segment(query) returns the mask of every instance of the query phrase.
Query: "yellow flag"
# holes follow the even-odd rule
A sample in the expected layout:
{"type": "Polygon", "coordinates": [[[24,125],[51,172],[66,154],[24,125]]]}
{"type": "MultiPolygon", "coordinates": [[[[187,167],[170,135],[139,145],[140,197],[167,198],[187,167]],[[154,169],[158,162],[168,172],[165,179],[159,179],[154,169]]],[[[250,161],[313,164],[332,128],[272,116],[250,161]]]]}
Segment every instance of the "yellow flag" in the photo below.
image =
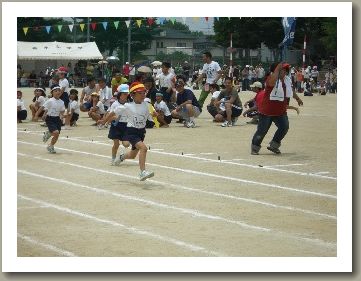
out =
{"type": "Polygon", "coordinates": [[[138,27],[140,27],[142,22],[142,20],[136,20],[138,27]]]}
{"type": "Polygon", "coordinates": [[[23,30],[25,35],[25,37],[27,33],[29,28],[28,27],[24,27],[23,30]]]}
{"type": "Polygon", "coordinates": [[[85,25],[86,24],[80,24],[80,28],[82,32],[83,32],[85,25]]]}
{"type": "Polygon", "coordinates": [[[193,17],[193,21],[197,22],[201,19],[199,17],[193,17]]]}

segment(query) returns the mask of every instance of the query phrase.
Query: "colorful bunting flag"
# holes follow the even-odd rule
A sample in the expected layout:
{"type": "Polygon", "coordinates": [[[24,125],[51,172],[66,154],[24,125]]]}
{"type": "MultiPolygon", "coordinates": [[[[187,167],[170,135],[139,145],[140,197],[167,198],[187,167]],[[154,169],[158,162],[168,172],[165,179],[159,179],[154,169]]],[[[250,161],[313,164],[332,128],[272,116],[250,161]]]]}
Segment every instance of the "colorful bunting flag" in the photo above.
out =
{"type": "Polygon", "coordinates": [[[125,22],[128,29],[130,25],[130,20],[128,20],[126,21],[125,22]]]}
{"type": "Polygon", "coordinates": [[[50,33],[51,27],[52,26],[47,26],[45,27],[48,34],[50,33]]]}
{"type": "Polygon", "coordinates": [[[119,23],[119,21],[114,21],[114,25],[117,30],[119,23]]]}
{"type": "Polygon", "coordinates": [[[62,25],[58,25],[58,30],[60,33],[62,29],[62,25]]]}
{"type": "Polygon", "coordinates": [[[74,25],[72,24],[73,25],[68,25],[70,32],[72,32],[74,25]]]}
{"type": "Polygon", "coordinates": [[[102,24],[105,31],[107,28],[108,22],[102,22],[102,24]]]}
{"type": "Polygon", "coordinates": [[[152,18],[148,18],[147,21],[149,26],[150,26],[154,23],[154,19],[152,18]]]}
{"type": "Polygon", "coordinates": [[[23,30],[25,35],[25,37],[27,33],[29,28],[28,27],[24,27],[23,30]]]}
{"type": "Polygon", "coordinates": [[[173,17],[172,16],[171,21],[173,24],[176,22],[176,19],[173,17]]]}
{"type": "Polygon", "coordinates": [[[80,28],[82,32],[83,32],[85,25],[86,24],[80,24],[80,28]]]}
{"type": "Polygon", "coordinates": [[[141,26],[142,20],[138,20],[140,19],[136,20],[136,22],[139,28],[141,26]]]}
{"type": "Polygon", "coordinates": [[[96,25],[98,24],[95,23],[91,23],[91,27],[93,31],[96,29],[96,25]]]}

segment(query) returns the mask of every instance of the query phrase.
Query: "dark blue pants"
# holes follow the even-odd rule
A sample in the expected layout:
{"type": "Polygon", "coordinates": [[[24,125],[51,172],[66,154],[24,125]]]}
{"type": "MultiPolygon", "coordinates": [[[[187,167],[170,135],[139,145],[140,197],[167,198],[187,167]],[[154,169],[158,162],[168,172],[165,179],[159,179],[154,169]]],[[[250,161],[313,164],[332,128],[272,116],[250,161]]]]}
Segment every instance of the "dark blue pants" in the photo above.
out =
{"type": "Polygon", "coordinates": [[[243,79],[242,84],[242,91],[245,91],[250,89],[250,81],[247,77],[247,79],[243,79]]]}
{"type": "Polygon", "coordinates": [[[252,139],[252,146],[259,148],[261,147],[261,144],[271,125],[273,121],[277,127],[277,129],[273,137],[272,141],[275,145],[279,147],[281,144],[282,139],[284,138],[288,131],[289,127],[289,123],[287,114],[285,113],[284,115],[278,116],[268,116],[260,114],[259,115],[259,120],[256,133],[254,135],[252,139]]]}

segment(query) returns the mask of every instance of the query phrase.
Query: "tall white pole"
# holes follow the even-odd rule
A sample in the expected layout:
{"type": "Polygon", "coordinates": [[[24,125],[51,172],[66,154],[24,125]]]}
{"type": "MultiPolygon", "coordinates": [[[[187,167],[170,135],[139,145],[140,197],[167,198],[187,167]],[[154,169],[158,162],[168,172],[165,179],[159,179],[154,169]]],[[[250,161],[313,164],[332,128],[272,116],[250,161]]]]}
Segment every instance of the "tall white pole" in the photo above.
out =
{"type": "Polygon", "coordinates": [[[233,34],[231,32],[230,37],[230,64],[229,73],[229,77],[232,77],[233,75],[232,69],[233,67],[233,45],[232,38],[233,34]]]}

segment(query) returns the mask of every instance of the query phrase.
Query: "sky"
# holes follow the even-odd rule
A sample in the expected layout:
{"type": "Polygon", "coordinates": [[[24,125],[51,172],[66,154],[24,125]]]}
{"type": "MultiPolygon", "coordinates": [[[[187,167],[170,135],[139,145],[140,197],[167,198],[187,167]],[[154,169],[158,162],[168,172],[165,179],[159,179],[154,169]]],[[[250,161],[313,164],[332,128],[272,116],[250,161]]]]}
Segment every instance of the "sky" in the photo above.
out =
{"type": "MultiPolygon", "coordinates": [[[[188,25],[191,31],[201,31],[205,34],[214,34],[213,26],[214,20],[214,18],[213,17],[209,17],[207,22],[206,19],[204,17],[200,17],[195,20],[195,19],[191,17],[187,17],[185,21],[185,24],[188,25]]],[[[183,19],[181,18],[177,18],[176,16],[176,21],[183,23],[183,19]]]]}

